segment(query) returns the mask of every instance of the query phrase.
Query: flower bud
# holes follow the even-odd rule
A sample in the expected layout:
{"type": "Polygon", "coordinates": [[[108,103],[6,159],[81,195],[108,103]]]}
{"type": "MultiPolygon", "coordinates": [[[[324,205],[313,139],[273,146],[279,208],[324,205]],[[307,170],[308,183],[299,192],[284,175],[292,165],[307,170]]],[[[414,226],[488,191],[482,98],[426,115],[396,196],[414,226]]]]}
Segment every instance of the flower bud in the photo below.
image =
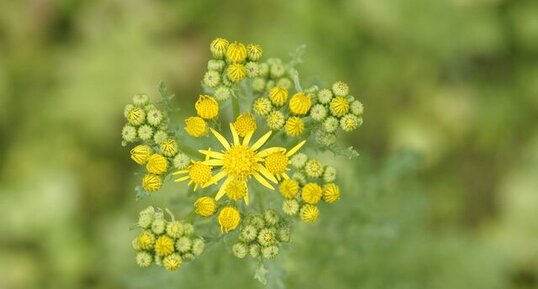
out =
{"type": "Polygon", "coordinates": [[[135,161],[137,164],[141,165],[146,164],[150,156],[153,152],[153,151],[150,146],[144,145],[139,145],[135,147],[130,151],[131,155],[131,159],[135,161]]]}

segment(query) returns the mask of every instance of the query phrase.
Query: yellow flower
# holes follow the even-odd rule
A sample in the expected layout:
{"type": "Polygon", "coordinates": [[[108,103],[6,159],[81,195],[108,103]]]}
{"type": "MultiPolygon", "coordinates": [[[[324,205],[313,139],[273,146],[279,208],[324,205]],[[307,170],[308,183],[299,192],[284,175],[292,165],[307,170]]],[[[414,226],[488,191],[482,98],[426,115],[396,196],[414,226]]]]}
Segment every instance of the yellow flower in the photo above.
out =
{"type": "Polygon", "coordinates": [[[238,63],[234,63],[229,65],[226,72],[229,79],[233,82],[237,82],[243,80],[246,76],[246,70],[244,65],[238,63]]]}
{"type": "Polygon", "coordinates": [[[157,255],[162,256],[166,256],[170,254],[174,251],[174,241],[169,237],[165,235],[163,235],[158,238],[155,242],[155,251],[157,255]]]}
{"type": "Polygon", "coordinates": [[[156,174],[158,175],[166,172],[168,168],[168,161],[166,158],[159,154],[152,154],[149,158],[146,165],[146,168],[149,173],[156,174]]]}
{"type": "Polygon", "coordinates": [[[240,62],[244,62],[247,56],[247,50],[244,44],[236,42],[233,42],[227,47],[226,56],[229,61],[233,63],[240,62]]]}
{"type": "Polygon", "coordinates": [[[269,94],[269,98],[273,104],[277,106],[281,106],[285,104],[287,100],[288,96],[288,91],[286,88],[279,86],[275,86],[270,90],[269,94]]]}
{"type": "Polygon", "coordinates": [[[299,188],[299,186],[298,182],[292,179],[285,179],[280,185],[280,192],[283,197],[287,199],[291,199],[295,197],[297,195],[299,188]]]}
{"type": "Polygon", "coordinates": [[[336,184],[332,183],[328,183],[323,186],[323,200],[328,203],[332,203],[336,201],[340,198],[340,190],[338,186],[336,184]]]}
{"type": "Polygon", "coordinates": [[[309,110],[311,106],[311,97],[301,92],[297,92],[290,100],[289,105],[291,112],[297,115],[305,115],[309,110]]]}
{"type": "Polygon", "coordinates": [[[291,117],[286,121],[285,130],[288,135],[296,137],[302,134],[305,128],[304,123],[302,119],[298,117],[291,117]]]}
{"type": "Polygon", "coordinates": [[[210,49],[214,57],[218,58],[222,58],[225,54],[229,45],[229,41],[223,38],[216,38],[216,39],[212,41],[210,45],[210,49]]]}
{"type": "MultiPolygon", "coordinates": [[[[276,177],[265,168],[262,164],[264,158],[272,153],[280,151],[285,151],[285,149],[280,147],[273,147],[257,152],[265,143],[269,138],[272,132],[268,132],[251,146],[249,145],[254,132],[248,133],[240,143],[240,138],[232,124],[230,124],[230,128],[233,138],[233,143],[229,143],[221,134],[211,128],[211,131],[224,148],[223,152],[217,152],[209,150],[200,150],[199,152],[207,156],[213,158],[203,163],[213,167],[222,167],[221,171],[215,175],[207,185],[216,184],[225,177],[227,177],[225,181],[221,184],[215,198],[218,200],[225,194],[225,190],[229,182],[233,180],[242,180],[246,182],[253,176],[260,184],[274,191],[274,187],[265,179],[278,183],[276,177]]],[[[248,191],[244,198],[246,204],[249,203],[248,191]]]]}
{"type": "Polygon", "coordinates": [[[141,249],[148,250],[153,248],[155,241],[155,237],[151,232],[147,231],[143,231],[138,237],[138,243],[141,249]]]}
{"type": "Polygon", "coordinates": [[[168,139],[161,143],[160,148],[162,154],[168,157],[172,157],[176,155],[178,151],[178,146],[176,141],[172,139],[168,139]]]}
{"type": "Polygon", "coordinates": [[[253,116],[252,115],[247,113],[248,114],[243,114],[239,115],[233,125],[237,132],[239,136],[244,137],[248,134],[252,133],[256,130],[257,126],[256,122],[253,116]]]}
{"type": "Polygon", "coordinates": [[[286,150],[282,149],[268,154],[264,160],[264,164],[266,169],[272,174],[276,176],[277,180],[283,179],[290,179],[286,172],[289,171],[288,165],[291,163],[290,158],[292,156],[306,143],[306,141],[302,141],[290,150],[286,152],[286,150]]]}
{"type": "Polygon", "coordinates": [[[214,214],[216,210],[216,203],[214,199],[206,196],[207,197],[201,197],[196,200],[194,204],[195,209],[195,213],[201,216],[207,217],[210,216],[214,214]]]}
{"type": "Polygon", "coordinates": [[[180,256],[177,254],[171,254],[167,256],[166,256],[163,261],[163,266],[164,266],[166,270],[171,271],[177,270],[181,265],[182,262],[180,256]]]}
{"type": "Polygon", "coordinates": [[[149,157],[153,152],[153,151],[150,146],[144,145],[139,145],[135,147],[130,151],[131,155],[131,159],[135,161],[137,164],[142,165],[146,163],[148,161],[149,157]]]}
{"type": "Polygon", "coordinates": [[[200,137],[206,135],[208,130],[207,129],[207,124],[203,118],[199,117],[190,117],[185,120],[186,125],[185,129],[189,135],[193,136],[194,137],[200,137]]]}
{"type": "MultiPolygon", "coordinates": [[[[187,174],[186,175],[175,180],[175,182],[181,182],[190,179],[188,185],[195,184],[194,190],[196,191],[199,186],[205,187],[209,182],[212,178],[212,167],[204,162],[200,161],[196,161],[191,164],[187,169],[178,171],[173,173],[173,175],[187,174]]],[[[207,161],[209,157],[206,157],[206,161],[207,161]]]]}
{"type": "Polygon", "coordinates": [[[240,220],[240,216],[239,211],[234,207],[228,206],[224,208],[223,208],[220,213],[218,217],[218,221],[220,225],[221,229],[222,232],[226,232],[226,233],[235,229],[239,224],[240,220]]]}
{"type": "Polygon", "coordinates": [[[225,189],[226,195],[227,195],[229,199],[234,200],[234,201],[239,200],[245,197],[247,193],[247,186],[245,180],[241,179],[232,179],[227,185],[225,189]]]}
{"type": "Polygon", "coordinates": [[[195,108],[197,112],[198,115],[203,118],[209,120],[213,119],[217,117],[219,112],[219,105],[215,98],[212,97],[208,95],[200,95],[199,98],[195,104],[195,108]]]}
{"type": "Polygon", "coordinates": [[[348,113],[349,109],[350,109],[350,105],[346,98],[341,96],[338,96],[333,99],[330,104],[330,110],[333,115],[337,117],[341,117],[348,113]]]}
{"type": "Polygon", "coordinates": [[[162,178],[158,175],[152,174],[148,174],[144,176],[142,181],[142,185],[145,191],[150,192],[154,192],[161,188],[162,184],[162,178]]]}
{"type": "Polygon", "coordinates": [[[302,192],[301,196],[304,201],[310,204],[314,204],[318,203],[321,198],[323,194],[323,190],[318,184],[314,183],[308,183],[302,188],[302,192]]]}
{"type": "Polygon", "coordinates": [[[262,50],[261,46],[257,44],[248,44],[247,46],[247,50],[248,58],[253,61],[258,61],[261,56],[263,51],[262,50]]]}
{"type": "Polygon", "coordinates": [[[317,220],[319,215],[319,210],[316,205],[306,204],[301,207],[300,212],[300,216],[303,221],[307,223],[311,223],[317,220]]]}

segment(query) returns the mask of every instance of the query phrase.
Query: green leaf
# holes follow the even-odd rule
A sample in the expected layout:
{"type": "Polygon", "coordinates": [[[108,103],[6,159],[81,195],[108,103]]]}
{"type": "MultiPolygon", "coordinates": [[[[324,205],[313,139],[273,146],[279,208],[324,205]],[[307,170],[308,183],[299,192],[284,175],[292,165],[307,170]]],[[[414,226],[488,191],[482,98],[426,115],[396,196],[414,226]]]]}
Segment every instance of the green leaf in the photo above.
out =
{"type": "Polygon", "coordinates": [[[265,285],[267,284],[266,276],[268,271],[267,270],[262,262],[260,261],[258,264],[258,265],[255,272],[254,278],[260,282],[261,283],[265,285]]]}

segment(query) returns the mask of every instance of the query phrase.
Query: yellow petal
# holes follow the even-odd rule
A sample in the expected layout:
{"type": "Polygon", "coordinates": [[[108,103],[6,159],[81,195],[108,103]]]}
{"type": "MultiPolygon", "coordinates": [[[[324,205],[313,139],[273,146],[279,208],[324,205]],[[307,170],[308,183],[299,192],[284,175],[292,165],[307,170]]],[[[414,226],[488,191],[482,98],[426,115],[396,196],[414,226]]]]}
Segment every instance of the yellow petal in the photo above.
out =
{"type": "Polygon", "coordinates": [[[233,144],[237,146],[238,145],[240,144],[239,140],[239,136],[236,131],[235,128],[231,122],[230,125],[230,129],[232,133],[233,139],[233,144]]]}
{"type": "Polygon", "coordinates": [[[245,196],[244,199],[246,205],[249,205],[249,195],[248,188],[245,196]]]}
{"type": "Polygon", "coordinates": [[[274,175],[267,170],[268,169],[264,166],[260,164],[259,166],[258,164],[258,171],[266,178],[270,180],[274,183],[278,183],[278,182],[274,175]]]}
{"type": "Polygon", "coordinates": [[[270,131],[263,136],[256,142],[255,142],[251,148],[254,152],[255,151],[259,148],[264,145],[267,140],[268,140],[272,133],[272,131],[270,131]]]}
{"type": "Polygon", "coordinates": [[[204,161],[201,163],[211,166],[221,166],[223,165],[223,161],[219,159],[212,159],[210,160],[204,161]]]}
{"type": "Polygon", "coordinates": [[[227,178],[223,183],[219,189],[215,197],[215,200],[218,200],[223,197],[225,193],[225,189],[227,185],[231,179],[229,178],[227,178]]]}
{"type": "Polygon", "coordinates": [[[224,154],[222,153],[217,152],[209,150],[199,150],[199,152],[205,155],[209,156],[213,158],[219,159],[223,159],[224,154]]]}
{"type": "Polygon", "coordinates": [[[181,171],[177,171],[173,173],[171,174],[173,175],[177,175],[181,174],[188,173],[188,170],[179,170],[181,171]]]}
{"type": "Polygon", "coordinates": [[[230,149],[230,145],[226,139],[219,133],[213,129],[211,127],[211,131],[218,140],[223,146],[226,150],[230,149]]]}
{"type": "Polygon", "coordinates": [[[306,142],[304,139],[303,141],[298,144],[290,150],[287,152],[286,156],[290,157],[291,156],[297,152],[306,142]]]}
{"type": "Polygon", "coordinates": [[[258,182],[264,186],[272,190],[274,190],[274,187],[263,178],[260,174],[256,172],[253,175],[258,182]]]}
{"type": "Polygon", "coordinates": [[[287,180],[288,179],[289,179],[291,178],[287,175],[289,174],[284,173],[282,174],[283,178],[287,180]]]}
{"type": "Polygon", "coordinates": [[[244,146],[248,146],[251,139],[254,133],[254,131],[250,132],[245,136],[245,138],[243,140],[243,144],[244,146]]]}
{"type": "Polygon", "coordinates": [[[264,158],[273,153],[278,152],[285,152],[286,150],[285,148],[281,147],[273,147],[263,150],[255,155],[258,157],[264,158]]]}
{"type": "Polygon", "coordinates": [[[222,171],[213,176],[208,183],[204,184],[203,188],[204,188],[210,185],[215,184],[219,181],[224,177],[226,176],[226,173],[223,169],[222,171]]]}
{"type": "Polygon", "coordinates": [[[179,178],[174,181],[176,182],[181,182],[186,180],[190,177],[189,176],[186,176],[179,178]]]}

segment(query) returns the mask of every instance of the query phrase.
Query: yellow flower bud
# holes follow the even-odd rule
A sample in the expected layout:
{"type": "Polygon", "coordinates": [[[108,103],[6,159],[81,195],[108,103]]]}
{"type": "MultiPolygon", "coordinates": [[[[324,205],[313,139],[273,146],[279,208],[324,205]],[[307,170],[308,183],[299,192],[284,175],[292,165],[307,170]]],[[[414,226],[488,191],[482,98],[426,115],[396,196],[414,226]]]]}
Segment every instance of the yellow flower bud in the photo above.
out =
{"type": "Polygon", "coordinates": [[[247,50],[244,44],[237,42],[232,42],[228,47],[226,52],[226,56],[229,61],[233,63],[239,62],[243,62],[246,60],[247,54],[247,50]]]}
{"type": "Polygon", "coordinates": [[[340,190],[338,186],[336,184],[332,183],[328,183],[323,186],[323,200],[328,203],[332,203],[336,201],[340,198],[340,190]]]}
{"type": "Polygon", "coordinates": [[[152,154],[149,158],[146,165],[146,168],[149,173],[160,175],[166,172],[168,168],[168,160],[163,156],[159,154],[152,154]]]}
{"type": "Polygon", "coordinates": [[[263,51],[262,50],[261,46],[257,44],[248,44],[247,47],[247,54],[249,59],[253,61],[258,61],[261,56],[263,51]]]}
{"type": "Polygon", "coordinates": [[[178,147],[177,142],[173,139],[168,139],[161,143],[160,148],[162,154],[168,157],[172,157],[176,155],[178,151],[178,147]]]}
{"type": "Polygon", "coordinates": [[[246,76],[246,70],[244,65],[238,63],[234,63],[229,65],[226,72],[229,79],[233,82],[237,82],[243,80],[246,76]]]}
{"type": "Polygon", "coordinates": [[[307,223],[311,223],[317,220],[319,215],[319,210],[316,205],[306,204],[301,207],[300,212],[300,216],[303,221],[307,223]]]}
{"type": "Polygon", "coordinates": [[[170,254],[174,251],[174,241],[169,237],[165,235],[163,235],[158,238],[155,242],[155,253],[160,256],[166,256],[170,254]]]}
{"type": "Polygon", "coordinates": [[[228,232],[233,230],[239,225],[240,219],[240,215],[238,210],[234,207],[229,206],[222,209],[218,217],[218,221],[220,225],[222,233],[223,232],[228,233],[228,232]]]}
{"type": "Polygon", "coordinates": [[[269,94],[269,98],[273,104],[277,106],[281,106],[285,104],[287,100],[288,96],[288,91],[286,88],[279,86],[275,86],[270,90],[269,94]]]}
{"type": "Polygon", "coordinates": [[[147,231],[143,231],[138,237],[138,245],[139,245],[141,249],[148,250],[153,248],[155,240],[155,237],[151,232],[147,231]]]}
{"type": "Polygon", "coordinates": [[[226,195],[232,200],[237,200],[241,199],[245,197],[247,193],[247,186],[244,180],[240,179],[232,179],[227,185],[225,189],[226,195]]]}
{"type": "Polygon", "coordinates": [[[210,46],[210,50],[215,58],[222,58],[225,54],[229,45],[229,41],[223,38],[217,38],[211,42],[210,46]]]}
{"type": "Polygon", "coordinates": [[[186,125],[185,129],[189,135],[196,137],[200,137],[206,135],[208,131],[207,124],[202,117],[190,117],[185,120],[186,125]]]}
{"type": "Polygon", "coordinates": [[[350,109],[350,105],[346,98],[341,96],[336,97],[331,100],[330,104],[330,110],[333,115],[337,117],[341,117],[348,113],[349,109],[350,109]]]}
{"type": "Polygon", "coordinates": [[[304,123],[302,119],[298,117],[290,117],[286,122],[285,126],[285,130],[287,134],[291,136],[296,137],[302,134],[303,133],[305,128],[304,123]]]}
{"type": "Polygon", "coordinates": [[[130,151],[131,155],[131,159],[135,161],[137,164],[141,165],[146,164],[150,156],[153,152],[153,151],[150,146],[144,145],[139,145],[135,147],[130,151]]]}
{"type": "Polygon", "coordinates": [[[152,174],[148,174],[144,176],[142,181],[142,185],[145,191],[150,192],[154,192],[161,188],[162,184],[162,178],[158,175],[152,174]]]}
{"type": "Polygon", "coordinates": [[[314,183],[308,183],[303,187],[301,196],[304,201],[310,204],[314,204],[318,203],[321,198],[323,194],[323,190],[322,189],[318,184],[314,183]]]}
{"type": "Polygon", "coordinates": [[[247,113],[248,114],[243,114],[239,115],[233,125],[235,129],[239,136],[244,137],[248,134],[253,132],[256,130],[257,126],[256,122],[253,116],[252,115],[247,113]]]}
{"type": "Polygon", "coordinates": [[[299,188],[299,186],[298,182],[292,179],[285,179],[280,185],[280,192],[283,197],[287,199],[291,199],[295,197],[297,195],[299,188]]]}
{"type": "Polygon", "coordinates": [[[206,196],[207,197],[201,197],[196,200],[194,204],[195,209],[195,213],[201,216],[207,217],[210,216],[214,214],[216,210],[216,203],[214,199],[206,196]]]}
{"type": "Polygon", "coordinates": [[[311,106],[311,97],[301,92],[300,92],[298,93],[297,93],[290,99],[289,106],[291,112],[297,115],[303,115],[307,114],[311,106]]]}
{"type": "Polygon", "coordinates": [[[208,120],[213,119],[217,117],[219,112],[219,105],[215,98],[212,97],[207,95],[200,95],[199,98],[195,104],[195,108],[197,112],[198,115],[203,118],[208,120]]]}

